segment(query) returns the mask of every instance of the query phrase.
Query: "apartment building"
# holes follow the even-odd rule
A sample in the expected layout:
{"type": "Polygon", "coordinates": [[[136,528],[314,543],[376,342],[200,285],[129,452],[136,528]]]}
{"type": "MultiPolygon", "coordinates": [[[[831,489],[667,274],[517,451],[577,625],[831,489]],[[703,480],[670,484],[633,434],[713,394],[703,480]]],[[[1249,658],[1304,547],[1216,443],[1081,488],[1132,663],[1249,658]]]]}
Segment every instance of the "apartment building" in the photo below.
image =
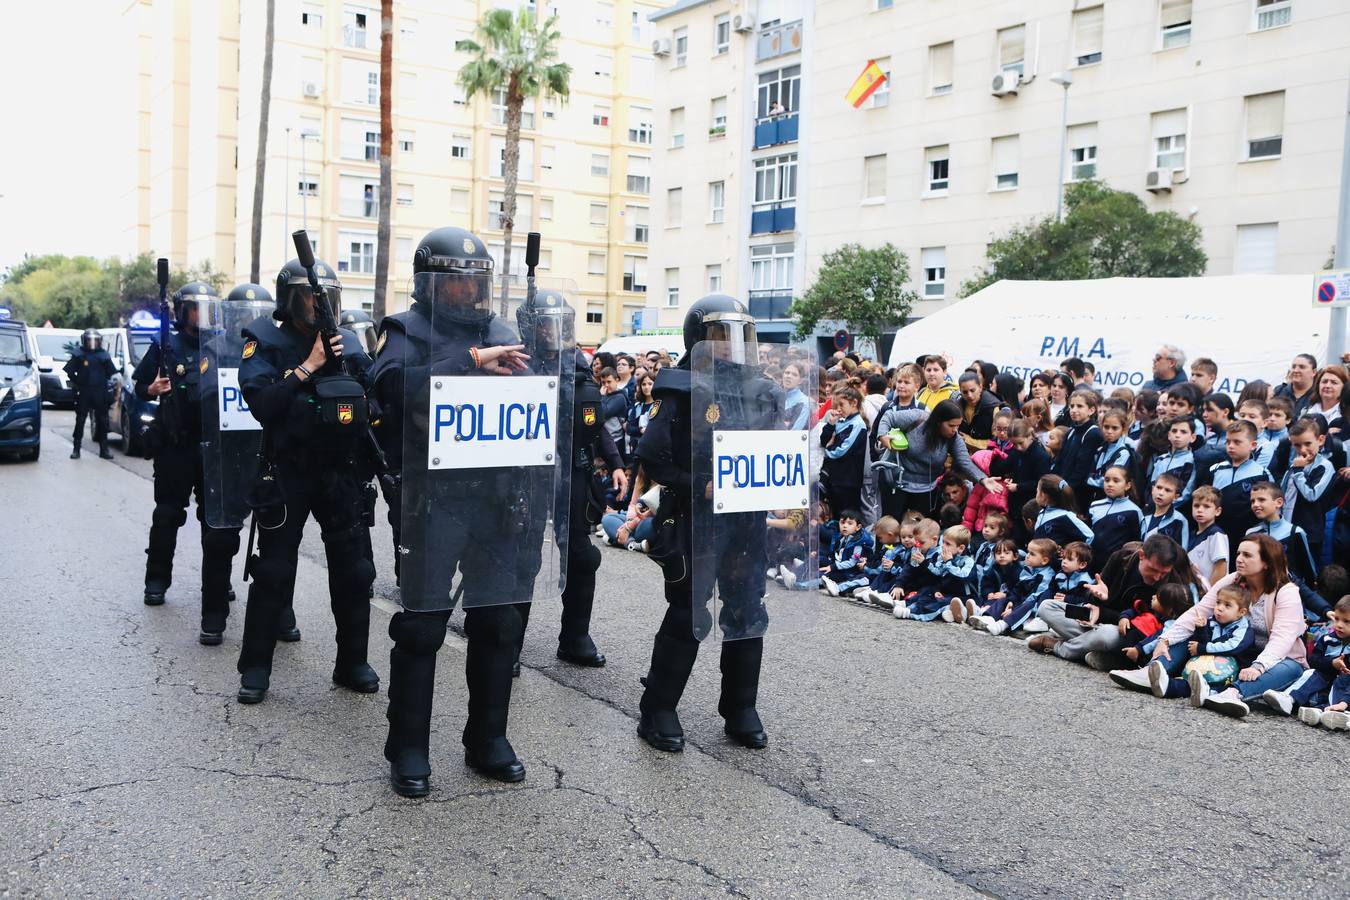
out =
{"type": "Polygon", "coordinates": [[[656,29],[653,46],[657,58],[656,114],[658,122],[653,203],[652,293],[641,323],[644,328],[666,328],[680,324],[684,308],[707,293],[724,292],[744,299],[760,323],[761,334],[783,336],[792,328],[786,314],[793,295],[801,291],[805,269],[802,238],[808,222],[798,200],[804,196],[808,132],[802,106],[805,69],[810,65],[810,27],[816,4],[800,0],[684,0],[652,16],[656,29]]]}
{"type": "Polygon", "coordinates": [[[815,269],[824,253],[844,242],[894,243],[909,255],[920,300],[913,314],[924,316],[954,301],[961,283],[981,267],[989,241],[1017,224],[1054,214],[1062,186],[1089,177],[1140,195],[1150,209],[1174,211],[1200,225],[1211,274],[1313,272],[1328,260],[1334,238],[1350,51],[1350,5],[1335,0],[835,0],[818,6],[813,34],[815,64],[804,83],[814,158],[806,190],[808,267],[815,269]],[[842,100],[869,58],[878,60],[891,81],[857,111],[842,100]]]}
{"type": "MultiPolygon", "coordinates": [[[[511,271],[523,274],[525,232],[538,229],[545,236],[539,274],[574,279],[578,285],[578,339],[589,345],[626,330],[646,300],[651,148],[655,126],[650,98],[654,74],[649,16],[665,3],[634,0],[591,0],[548,4],[542,14],[559,13],[562,59],[573,67],[570,98],[526,103],[511,271]]],[[[373,299],[379,183],[379,4],[344,0],[277,0],[260,266],[265,278],[293,254],[288,233],[304,226],[319,252],[343,277],[345,305],[369,307],[373,299]]],[[[189,4],[186,0],[140,0],[127,9],[156,41],[165,33],[184,45],[185,65],[166,75],[160,60],[143,61],[143,93],[152,98],[140,148],[150,147],[149,178],[141,176],[131,196],[148,210],[145,246],[181,254],[181,262],[207,258],[240,280],[248,274],[266,8],[262,3],[189,4]],[[230,104],[228,178],[196,165],[196,155],[184,152],[181,171],[168,167],[182,189],[166,193],[154,146],[167,130],[193,148],[205,141],[196,132],[216,119],[201,115],[196,101],[209,90],[216,102],[230,104]],[[229,246],[208,252],[197,206],[219,206],[228,200],[229,246]],[[231,36],[198,26],[207,16],[234,23],[231,36]],[[233,58],[225,68],[197,65],[204,53],[233,58]],[[154,99],[165,93],[187,101],[170,106],[154,99]]],[[[389,312],[407,307],[412,250],[424,232],[452,223],[477,231],[501,263],[505,112],[504,97],[466,99],[455,81],[466,56],[453,50],[456,40],[471,36],[483,13],[494,7],[535,7],[533,2],[399,0],[394,11],[394,127],[389,312]]]]}

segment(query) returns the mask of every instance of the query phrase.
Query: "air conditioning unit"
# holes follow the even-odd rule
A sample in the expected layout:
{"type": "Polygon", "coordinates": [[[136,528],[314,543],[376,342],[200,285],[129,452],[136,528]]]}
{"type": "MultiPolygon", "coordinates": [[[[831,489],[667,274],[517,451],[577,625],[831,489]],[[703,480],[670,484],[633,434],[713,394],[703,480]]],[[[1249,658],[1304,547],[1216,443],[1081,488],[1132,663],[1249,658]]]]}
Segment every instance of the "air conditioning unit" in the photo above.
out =
{"type": "Polygon", "coordinates": [[[1149,170],[1146,177],[1146,190],[1155,193],[1170,193],[1173,185],[1173,172],[1170,168],[1149,170]]]}
{"type": "Polygon", "coordinates": [[[305,81],[302,86],[304,96],[308,98],[318,98],[320,95],[320,90],[317,82],[309,81],[305,81]]]}
{"type": "Polygon", "coordinates": [[[756,20],[754,14],[749,12],[736,15],[733,19],[733,29],[739,33],[752,33],[756,27],[756,20]]]}
{"type": "Polygon", "coordinates": [[[668,38],[657,38],[652,41],[652,52],[654,56],[661,57],[668,56],[671,52],[671,40],[668,38]]]}
{"type": "Polygon", "coordinates": [[[991,88],[992,95],[998,97],[1017,94],[1019,85],[1021,81],[1021,74],[1015,70],[997,72],[992,79],[991,88]]]}

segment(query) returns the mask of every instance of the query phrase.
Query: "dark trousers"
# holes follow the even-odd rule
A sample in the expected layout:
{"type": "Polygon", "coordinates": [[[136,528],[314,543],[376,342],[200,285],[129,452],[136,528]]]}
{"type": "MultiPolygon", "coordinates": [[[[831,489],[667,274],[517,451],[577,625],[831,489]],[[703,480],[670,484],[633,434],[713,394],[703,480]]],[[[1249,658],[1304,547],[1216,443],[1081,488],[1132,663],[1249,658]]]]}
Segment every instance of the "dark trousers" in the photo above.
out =
{"type": "Polygon", "coordinates": [[[837,519],[842,512],[847,510],[862,515],[862,501],[861,496],[862,488],[860,484],[848,484],[836,485],[828,482],[827,495],[832,515],[837,519]]]}
{"type": "MultiPolygon", "coordinates": [[[[562,593],[562,626],[558,633],[558,650],[580,656],[590,656],[596,652],[595,644],[591,639],[591,610],[595,603],[595,574],[600,568],[600,549],[591,542],[591,530],[597,523],[590,520],[590,474],[587,469],[573,470],[570,491],[570,506],[567,512],[566,548],[567,574],[562,593]]],[[[534,596],[535,576],[540,568],[537,559],[537,549],[541,547],[543,534],[539,533],[537,541],[531,530],[524,548],[533,554],[529,560],[523,553],[516,565],[521,571],[520,597],[534,596]]],[[[529,626],[532,603],[521,603],[520,607],[521,633],[529,626]]],[[[535,596],[534,603],[544,598],[535,596]]]]}
{"type": "Polygon", "coordinates": [[[376,573],[366,551],[361,479],[352,460],[340,458],[291,458],[278,464],[278,477],[285,500],[285,518],[277,528],[258,530],[258,552],[252,563],[253,580],[250,586],[243,641],[238,666],[244,686],[268,688],[278,626],[285,611],[292,606],[298,551],[306,521],[312,515],[320,526],[325,547],[331,608],[336,627],[336,669],[349,669],[366,663],[370,609],[368,592],[376,573]]]}
{"type": "MultiPolygon", "coordinates": [[[[935,506],[936,490],[924,492],[909,492],[899,489],[892,491],[882,490],[880,496],[883,516],[893,516],[899,522],[907,511],[912,510],[919,512],[925,517],[931,517],[935,506]]],[[[837,516],[839,510],[831,510],[837,516]]]]}
{"type": "Polygon", "coordinates": [[[178,530],[186,521],[188,504],[195,499],[203,552],[201,593],[203,622],[222,626],[228,611],[232,561],[239,546],[239,529],[213,529],[206,525],[203,506],[203,472],[199,442],[195,436],[185,434],[176,443],[160,446],[153,459],[153,489],[155,501],[148,544],[145,582],[147,590],[167,591],[172,582],[172,571],[178,530]]]}
{"type": "Polygon", "coordinates": [[[76,449],[81,446],[84,431],[86,416],[92,420],[92,439],[101,445],[106,444],[109,425],[109,404],[99,399],[87,399],[82,394],[77,397],[75,410],[76,414],[73,435],[73,443],[76,449]]]}

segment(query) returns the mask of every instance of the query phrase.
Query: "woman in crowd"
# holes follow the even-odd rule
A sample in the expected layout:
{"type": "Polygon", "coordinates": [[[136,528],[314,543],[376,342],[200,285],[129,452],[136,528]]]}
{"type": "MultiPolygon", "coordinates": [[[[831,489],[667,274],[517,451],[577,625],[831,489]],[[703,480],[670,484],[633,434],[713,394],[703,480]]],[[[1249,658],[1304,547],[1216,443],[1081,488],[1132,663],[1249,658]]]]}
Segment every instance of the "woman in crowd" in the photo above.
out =
{"type": "Polygon", "coordinates": [[[1305,411],[1307,415],[1321,415],[1326,422],[1330,434],[1339,434],[1345,426],[1342,410],[1343,399],[1346,395],[1346,388],[1350,380],[1350,372],[1342,365],[1327,365],[1317,375],[1315,380],[1316,396],[1305,411]]]}
{"type": "Polygon", "coordinates": [[[915,510],[928,517],[940,503],[937,486],[948,465],[959,475],[995,493],[1003,492],[1002,482],[981,472],[971,460],[959,431],[963,420],[961,407],[952,400],[943,400],[936,404],[931,413],[923,409],[906,410],[892,409],[886,413],[879,427],[883,436],[895,428],[903,432],[909,444],[905,451],[888,450],[879,464],[896,467],[895,489],[881,493],[883,514],[901,519],[907,510],[915,510]]]}

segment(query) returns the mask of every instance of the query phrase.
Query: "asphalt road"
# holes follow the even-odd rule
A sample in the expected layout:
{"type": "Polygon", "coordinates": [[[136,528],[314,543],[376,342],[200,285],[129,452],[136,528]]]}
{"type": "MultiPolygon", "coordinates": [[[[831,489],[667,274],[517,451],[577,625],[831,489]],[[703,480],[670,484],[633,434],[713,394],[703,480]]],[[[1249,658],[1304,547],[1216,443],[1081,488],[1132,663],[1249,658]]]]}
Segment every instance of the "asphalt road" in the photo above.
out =
{"type": "MultiPolygon", "coordinates": [[[[1094,897],[1347,896],[1350,886],[1344,795],[1350,734],[1317,730],[1260,711],[1242,722],[1114,688],[1104,676],[953,625],[909,623],[822,596],[815,631],[768,639],[760,703],[771,747],[756,753],[727,744],[716,711],[716,647],[705,648],[680,712],[692,746],[675,757],[650,750],[634,736],[640,685],[663,604],[659,571],[643,555],[605,548],[593,635],[611,663],[601,671],[567,667],[553,658],[557,608],[535,611],[513,704],[510,737],[530,772],[522,785],[497,786],[464,770],[458,739],[464,716],[463,643],[453,636],[442,651],[433,737],[433,794],[419,802],[391,794],[382,757],[385,698],[350,694],[331,686],[332,638],[321,543],[311,527],[298,572],[296,606],[304,641],[280,647],[267,702],[246,708],[234,702],[242,598],[220,648],[196,644],[198,543],[193,528],[183,530],[175,583],[164,608],[142,606],[143,551],[152,503],[149,464],[142,460],[66,459],[71,414],[48,411],[41,462],[0,462],[5,518],[0,645],[0,894],[54,896],[670,896],[876,897],[969,895],[1094,897]]],[[[391,578],[382,564],[371,631],[371,663],[386,677],[391,578]]]]}

